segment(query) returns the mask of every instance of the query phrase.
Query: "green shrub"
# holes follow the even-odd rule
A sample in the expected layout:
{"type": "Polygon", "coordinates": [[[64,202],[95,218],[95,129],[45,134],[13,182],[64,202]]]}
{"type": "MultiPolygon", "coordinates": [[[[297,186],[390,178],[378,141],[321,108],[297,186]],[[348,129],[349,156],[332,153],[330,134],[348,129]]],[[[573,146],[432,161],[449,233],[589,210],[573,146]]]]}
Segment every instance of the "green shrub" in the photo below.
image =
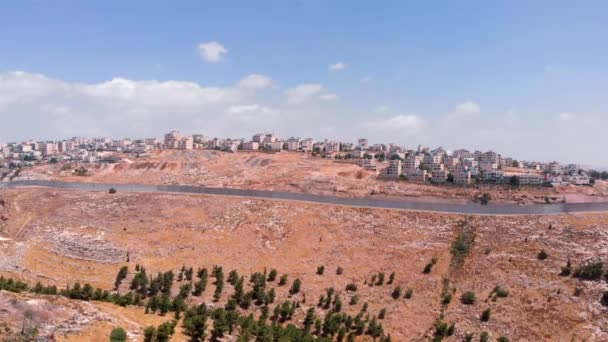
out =
{"type": "Polygon", "coordinates": [[[483,331],[480,335],[480,340],[478,341],[483,342],[489,342],[489,333],[485,331],[483,331]]]}
{"type": "Polygon", "coordinates": [[[482,322],[486,322],[489,321],[491,314],[491,309],[489,308],[485,310],[484,310],[481,315],[480,319],[482,322]]]}
{"type": "Polygon", "coordinates": [[[357,285],[353,283],[349,283],[348,285],[347,283],[345,290],[346,288],[346,291],[356,292],[358,289],[357,285]]]}
{"type": "Polygon", "coordinates": [[[110,334],[110,341],[113,342],[122,342],[127,341],[127,335],[125,330],[121,327],[117,327],[112,330],[110,334]]]}
{"type": "Polygon", "coordinates": [[[602,262],[594,262],[577,268],[573,273],[573,277],[586,280],[598,280],[601,278],[603,271],[603,266],[602,262]]]}
{"type": "Polygon", "coordinates": [[[497,341],[498,342],[509,342],[509,339],[507,337],[503,336],[502,336],[498,338],[497,341]]]}
{"type": "Polygon", "coordinates": [[[402,294],[402,288],[399,286],[398,286],[393,290],[392,295],[392,297],[396,300],[400,298],[402,294]]]}
{"type": "Polygon", "coordinates": [[[338,267],[336,270],[336,274],[338,275],[342,275],[344,271],[342,267],[338,267]]]}
{"type": "Polygon", "coordinates": [[[548,257],[548,256],[547,252],[543,249],[537,254],[537,259],[542,261],[543,260],[547,259],[548,257]]]}
{"type": "Polygon", "coordinates": [[[413,294],[413,289],[409,288],[408,288],[405,293],[404,298],[407,299],[411,299],[413,294]]]}
{"type": "Polygon", "coordinates": [[[108,192],[110,193],[108,194],[113,194],[117,193],[117,190],[114,188],[110,188],[108,192]]]}
{"type": "Polygon", "coordinates": [[[317,269],[316,273],[319,275],[323,275],[324,271],[324,266],[322,265],[320,266],[318,266],[317,269]]]}
{"type": "Polygon", "coordinates": [[[424,275],[425,274],[429,274],[432,270],[434,264],[431,262],[427,264],[426,264],[423,270],[424,275]]]}
{"type": "Polygon", "coordinates": [[[475,303],[476,301],[476,296],[475,292],[470,291],[466,291],[468,292],[463,293],[461,297],[461,302],[466,305],[470,305],[475,303]]]}
{"type": "Polygon", "coordinates": [[[494,293],[495,291],[497,297],[504,298],[508,297],[509,293],[509,291],[500,287],[501,286],[497,286],[494,290],[494,293]]]}
{"type": "Polygon", "coordinates": [[[600,301],[600,303],[604,306],[608,306],[608,291],[604,291],[604,292],[600,301]]]}

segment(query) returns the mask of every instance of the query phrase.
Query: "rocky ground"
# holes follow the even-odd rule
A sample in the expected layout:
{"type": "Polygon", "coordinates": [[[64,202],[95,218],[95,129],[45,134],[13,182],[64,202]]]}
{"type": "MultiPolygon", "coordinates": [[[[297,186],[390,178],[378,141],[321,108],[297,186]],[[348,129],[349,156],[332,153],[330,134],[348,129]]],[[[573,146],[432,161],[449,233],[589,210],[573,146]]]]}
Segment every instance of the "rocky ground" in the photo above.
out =
{"type": "MultiPolygon", "coordinates": [[[[344,307],[349,314],[359,311],[363,302],[369,302],[369,312],[374,314],[386,307],[385,329],[395,341],[423,341],[432,334],[434,322],[441,317],[447,322],[456,324],[455,335],[449,340],[458,341],[467,333],[489,332],[493,339],[505,335],[512,341],[608,341],[608,308],[601,306],[599,299],[608,286],[605,281],[584,281],[558,275],[569,258],[575,267],[596,259],[608,264],[608,214],[599,214],[516,217],[479,217],[337,207],[299,203],[193,195],[87,192],[28,188],[4,190],[0,195],[4,202],[0,214],[8,216],[4,237],[9,240],[0,241],[0,275],[15,277],[31,283],[39,281],[61,287],[78,281],[111,290],[118,269],[125,264],[130,267],[129,279],[135,264],[145,265],[149,273],[179,269],[184,265],[196,268],[221,265],[227,270],[236,269],[242,274],[273,268],[302,280],[307,303],[296,312],[296,323],[327,288],[334,287],[346,303],[353,294],[344,291],[346,284],[352,282],[358,285],[359,304],[344,307]],[[473,237],[470,250],[461,264],[455,266],[451,246],[460,235],[465,223],[473,237]],[[396,273],[394,285],[367,286],[373,275],[396,273]],[[413,289],[413,298],[395,300],[390,296],[395,286],[413,289]],[[475,291],[479,300],[473,305],[463,305],[458,299],[465,291],[475,291]],[[492,291],[497,285],[509,291],[508,297],[493,299],[492,291]],[[488,322],[480,322],[479,315],[489,307],[493,314],[488,322]],[[455,298],[447,305],[440,303],[446,288],[455,298]],[[437,261],[429,275],[422,271],[434,257],[437,261]],[[549,255],[544,261],[536,258],[541,249],[549,255]],[[315,273],[318,265],[324,265],[326,270],[322,276],[315,273]],[[338,267],[345,269],[342,275],[335,274],[338,267]]],[[[128,315],[109,304],[92,304],[110,320],[93,318],[76,332],[61,332],[64,338],[75,340],[109,334],[115,318],[134,336],[141,336],[144,323],[128,324],[123,322],[156,319],[154,315],[143,315],[142,308],[126,308],[128,315]]],[[[56,317],[71,317],[73,301],[58,304],[64,311],[56,317]]],[[[278,299],[287,298],[286,288],[277,288],[278,299]]],[[[208,290],[201,299],[211,303],[212,291],[208,290]]],[[[59,328],[63,318],[47,324],[59,328]]],[[[230,287],[224,291],[224,301],[231,292],[230,287]]],[[[34,295],[20,300],[40,300],[34,295]]]]}

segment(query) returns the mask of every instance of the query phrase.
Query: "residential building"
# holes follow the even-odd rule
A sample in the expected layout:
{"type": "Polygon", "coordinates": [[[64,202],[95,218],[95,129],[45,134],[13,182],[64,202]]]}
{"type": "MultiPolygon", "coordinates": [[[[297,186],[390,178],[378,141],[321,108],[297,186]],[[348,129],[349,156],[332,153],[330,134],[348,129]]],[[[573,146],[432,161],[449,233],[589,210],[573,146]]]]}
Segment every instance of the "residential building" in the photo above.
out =
{"type": "Polygon", "coordinates": [[[247,142],[243,143],[243,150],[258,150],[259,148],[259,143],[254,141],[249,141],[251,142],[247,142]]]}
{"type": "Polygon", "coordinates": [[[471,172],[469,171],[459,170],[461,171],[457,171],[453,172],[453,183],[459,185],[470,185],[471,183],[471,172]]]}
{"type": "Polygon", "coordinates": [[[438,164],[441,165],[441,168],[438,167],[433,169],[431,173],[431,182],[435,184],[442,184],[446,183],[448,178],[448,174],[449,174],[447,170],[443,168],[443,164],[438,164]]]}
{"type": "Polygon", "coordinates": [[[393,160],[389,160],[389,165],[385,168],[381,170],[380,174],[380,178],[387,179],[397,179],[401,176],[402,172],[402,165],[401,160],[397,159],[393,160]]]}
{"type": "Polygon", "coordinates": [[[340,152],[340,142],[334,141],[328,141],[325,145],[325,153],[330,154],[336,153],[340,152]]]}
{"type": "Polygon", "coordinates": [[[425,170],[416,169],[412,169],[407,171],[407,178],[409,181],[418,182],[426,182],[429,178],[429,173],[425,170]]]}

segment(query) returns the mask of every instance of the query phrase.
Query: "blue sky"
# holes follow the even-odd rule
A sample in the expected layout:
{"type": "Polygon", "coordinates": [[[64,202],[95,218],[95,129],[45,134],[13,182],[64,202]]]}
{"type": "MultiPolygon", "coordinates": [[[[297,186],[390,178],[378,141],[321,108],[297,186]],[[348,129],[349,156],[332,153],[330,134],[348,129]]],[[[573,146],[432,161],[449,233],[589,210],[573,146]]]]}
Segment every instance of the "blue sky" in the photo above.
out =
{"type": "Polygon", "coordinates": [[[398,142],[411,147],[420,143],[435,146],[494,149],[522,159],[560,160],[608,166],[608,157],[595,145],[608,124],[608,24],[606,19],[607,1],[306,1],[52,1],[8,1],[0,5],[0,91],[1,141],[31,138],[46,139],[81,134],[120,136],[151,136],[173,128],[210,134],[244,136],[256,130],[273,130],[286,137],[291,135],[351,139],[364,135],[372,140],[398,142]],[[199,53],[197,46],[215,41],[227,52],[211,63],[199,53]],[[269,81],[254,87],[239,86],[239,82],[252,73],[269,81]],[[303,93],[304,99],[295,103],[288,98],[294,91],[303,93]],[[342,63],[342,70],[329,70],[336,63],[342,63]],[[193,84],[201,88],[191,93],[193,84]]]}

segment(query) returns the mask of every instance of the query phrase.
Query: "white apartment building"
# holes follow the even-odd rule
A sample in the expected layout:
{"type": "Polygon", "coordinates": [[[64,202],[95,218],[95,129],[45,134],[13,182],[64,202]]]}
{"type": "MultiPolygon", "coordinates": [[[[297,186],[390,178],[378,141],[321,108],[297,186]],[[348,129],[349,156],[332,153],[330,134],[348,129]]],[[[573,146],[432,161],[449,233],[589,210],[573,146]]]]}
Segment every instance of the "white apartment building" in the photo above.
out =
{"type": "Polygon", "coordinates": [[[176,149],[180,148],[180,142],[182,138],[182,136],[180,132],[176,131],[172,131],[164,135],[164,142],[165,148],[172,149],[176,149]]]}
{"type": "Polygon", "coordinates": [[[43,142],[39,144],[39,150],[43,156],[47,156],[52,155],[58,153],[58,144],[54,142],[43,142]]]}
{"type": "Polygon", "coordinates": [[[425,170],[413,169],[407,171],[407,177],[409,181],[418,182],[426,182],[429,178],[429,173],[425,170]]]}
{"type": "Polygon", "coordinates": [[[497,163],[493,163],[486,161],[483,161],[479,162],[478,168],[484,172],[490,172],[498,169],[498,165],[497,163]]]}
{"type": "Polygon", "coordinates": [[[356,163],[361,167],[366,170],[371,171],[376,171],[376,163],[375,159],[361,158],[362,159],[358,159],[356,163]]]}
{"type": "Polygon", "coordinates": [[[542,184],[543,178],[540,174],[532,173],[522,173],[524,174],[519,174],[515,175],[519,178],[519,184],[522,185],[538,185],[542,184]]]}
{"type": "Polygon", "coordinates": [[[178,143],[178,148],[182,150],[192,150],[194,141],[192,136],[188,136],[181,138],[178,143]]]}
{"type": "Polygon", "coordinates": [[[368,139],[364,138],[360,138],[359,140],[358,138],[358,142],[357,146],[360,150],[364,150],[368,149],[368,139]]]}
{"type": "Polygon", "coordinates": [[[336,153],[340,152],[340,143],[336,141],[328,141],[325,145],[325,153],[330,154],[336,153]]]}
{"type": "Polygon", "coordinates": [[[405,168],[403,169],[410,170],[419,169],[421,163],[424,157],[423,155],[417,154],[411,154],[405,158],[403,167],[405,168]]]}
{"type": "MultiPolygon", "coordinates": [[[[431,177],[431,182],[435,184],[443,184],[447,182],[448,175],[448,171],[442,168],[435,168],[432,170],[431,177]]],[[[443,166],[443,163],[439,165],[443,166]]]]}
{"type": "Polygon", "coordinates": [[[290,151],[298,151],[300,147],[300,141],[295,139],[291,139],[287,141],[287,150],[290,151]]]}
{"type": "Polygon", "coordinates": [[[555,161],[548,164],[546,169],[547,171],[548,172],[555,175],[559,175],[563,174],[564,171],[562,166],[557,162],[556,163],[555,161]]]}
{"type": "Polygon", "coordinates": [[[307,139],[305,139],[300,142],[300,146],[301,150],[305,152],[309,152],[313,151],[314,146],[315,142],[313,139],[309,138],[307,139]]]}
{"type": "Polygon", "coordinates": [[[455,171],[453,174],[453,180],[454,184],[461,185],[470,185],[471,183],[471,172],[462,170],[460,171],[455,171]]]}
{"type": "Polygon", "coordinates": [[[380,178],[389,179],[397,179],[401,176],[402,172],[402,165],[401,160],[397,159],[393,160],[389,160],[389,165],[385,168],[381,170],[380,174],[380,178]]]}
{"type": "Polygon", "coordinates": [[[259,143],[254,141],[249,141],[251,142],[247,142],[243,143],[243,150],[258,150],[259,148],[259,143]]]}
{"type": "Polygon", "coordinates": [[[570,183],[574,185],[589,185],[590,183],[590,177],[589,177],[586,175],[581,175],[575,174],[567,177],[566,180],[570,183]]]}
{"type": "Polygon", "coordinates": [[[266,142],[265,145],[266,146],[272,151],[282,151],[284,143],[281,141],[276,141],[272,142],[266,142]]]}

